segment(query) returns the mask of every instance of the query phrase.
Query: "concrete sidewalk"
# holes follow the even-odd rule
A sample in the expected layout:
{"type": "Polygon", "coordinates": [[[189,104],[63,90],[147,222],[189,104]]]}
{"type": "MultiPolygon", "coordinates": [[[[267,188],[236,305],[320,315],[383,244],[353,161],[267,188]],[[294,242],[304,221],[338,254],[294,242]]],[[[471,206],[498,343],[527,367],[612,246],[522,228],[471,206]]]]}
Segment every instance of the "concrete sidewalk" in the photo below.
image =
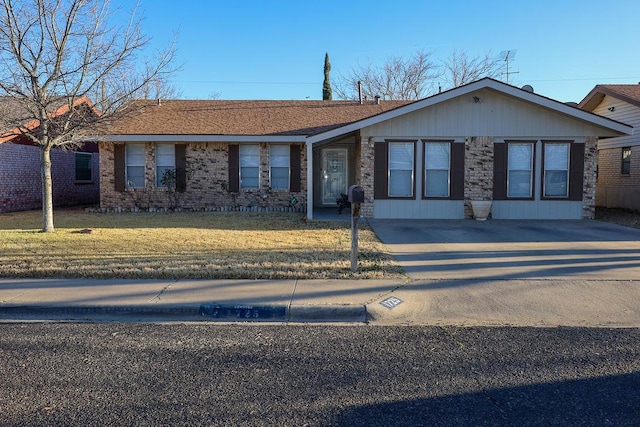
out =
{"type": "Polygon", "coordinates": [[[455,279],[415,280],[405,283],[387,280],[173,280],[10,279],[0,279],[0,319],[174,321],[217,321],[318,322],[368,322],[381,325],[550,326],[640,327],[640,280],[529,279],[495,280],[461,278],[455,279]]]}

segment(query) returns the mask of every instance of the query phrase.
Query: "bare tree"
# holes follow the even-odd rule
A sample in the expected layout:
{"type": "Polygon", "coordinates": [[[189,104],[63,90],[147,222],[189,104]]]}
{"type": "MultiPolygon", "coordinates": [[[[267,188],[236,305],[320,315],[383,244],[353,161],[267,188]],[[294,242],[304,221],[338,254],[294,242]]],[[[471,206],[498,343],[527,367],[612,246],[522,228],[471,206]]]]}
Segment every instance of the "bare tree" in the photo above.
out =
{"type": "Polygon", "coordinates": [[[134,113],[126,107],[132,99],[143,95],[145,90],[168,77],[174,70],[172,65],[174,56],[173,44],[151,58],[140,57],[149,40],[140,30],[140,19],[133,10],[124,25],[115,26],[111,23],[112,13],[108,0],[0,0],[0,94],[19,104],[14,114],[1,117],[0,125],[10,133],[26,137],[40,148],[43,197],[43,232],[54,232],[50,150],[55,147],[69,147],[84,141],[98,133],[100,127],[121,115],[134,113]]]}
{"type": "Polygon", "coordinates": [[[362,82],[363,96],[370,98],[378,96],[385,100],[415,100],[425,97],[435,90],[435,81],[440,73],[437,65],[431,59],[432,53],[418,50],[410,58],[392,57],[388,59],[380,66],[375,66],[370,63],[352,70],[348,76],[342,76],[337,83],[335,91],[340,99],[358,99],[358,81],[362,82]]]}
{"type": "Polygon", "coordinates": [[[492,56],[490,52],[484,54],[484,56],[471,57],[464,51],[455,50],[449,58],[443,62],[443,76],[449,87],[457,87],[485,77],[496,77],[500,75],[503,67],[503,62],[499,57],[492,56]]]}

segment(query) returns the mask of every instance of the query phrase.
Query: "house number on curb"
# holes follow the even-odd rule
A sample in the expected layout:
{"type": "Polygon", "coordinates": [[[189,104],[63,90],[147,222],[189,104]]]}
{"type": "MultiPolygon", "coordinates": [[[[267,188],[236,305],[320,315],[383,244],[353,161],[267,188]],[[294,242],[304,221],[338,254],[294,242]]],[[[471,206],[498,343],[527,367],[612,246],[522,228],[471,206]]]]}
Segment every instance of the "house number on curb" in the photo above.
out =
{"type": "Polygon", "coordinates": [[[404,301],[400,299],[395,297],[389,297],[379,303],[390,310],[396,307],[404,301]]]}

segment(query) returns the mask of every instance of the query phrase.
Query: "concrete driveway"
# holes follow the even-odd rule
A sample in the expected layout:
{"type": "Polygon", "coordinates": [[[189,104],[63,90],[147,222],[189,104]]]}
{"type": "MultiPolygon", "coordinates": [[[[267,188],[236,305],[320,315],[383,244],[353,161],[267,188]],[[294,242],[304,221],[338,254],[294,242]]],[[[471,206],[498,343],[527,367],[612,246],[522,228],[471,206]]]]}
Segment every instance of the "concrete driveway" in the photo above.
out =
{"type": "Polygon", "coordinates": [[[640,327],[640,230],[597,221],[570,221],[368,220],[375,232],[405,269],[411,280],[388,296],[403,301],[393,308],[372,304],[369,311],[382,323],[389,322],[491,325],[503,324],[524,325],[621,326],[640,327]]]}

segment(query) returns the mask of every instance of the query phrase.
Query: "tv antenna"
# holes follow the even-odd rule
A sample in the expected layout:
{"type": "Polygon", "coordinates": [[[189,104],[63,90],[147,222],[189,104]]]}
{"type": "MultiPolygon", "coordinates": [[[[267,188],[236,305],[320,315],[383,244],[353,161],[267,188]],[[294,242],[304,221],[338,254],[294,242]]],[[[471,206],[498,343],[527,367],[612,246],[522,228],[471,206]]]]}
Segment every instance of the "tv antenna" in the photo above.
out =
{"type": "Polygon", "coordinates": [[[512,74],[516,74],[520,72],[518,71],[510,71],[509,66],[509,62],[514,60],[517,50],[508,50],[500,52],[500,60],[504,61],[506,64],[506,72],[502,73],[502,75],[506,75],[506,83],[509,84],[509,76],[512,74]]]}

